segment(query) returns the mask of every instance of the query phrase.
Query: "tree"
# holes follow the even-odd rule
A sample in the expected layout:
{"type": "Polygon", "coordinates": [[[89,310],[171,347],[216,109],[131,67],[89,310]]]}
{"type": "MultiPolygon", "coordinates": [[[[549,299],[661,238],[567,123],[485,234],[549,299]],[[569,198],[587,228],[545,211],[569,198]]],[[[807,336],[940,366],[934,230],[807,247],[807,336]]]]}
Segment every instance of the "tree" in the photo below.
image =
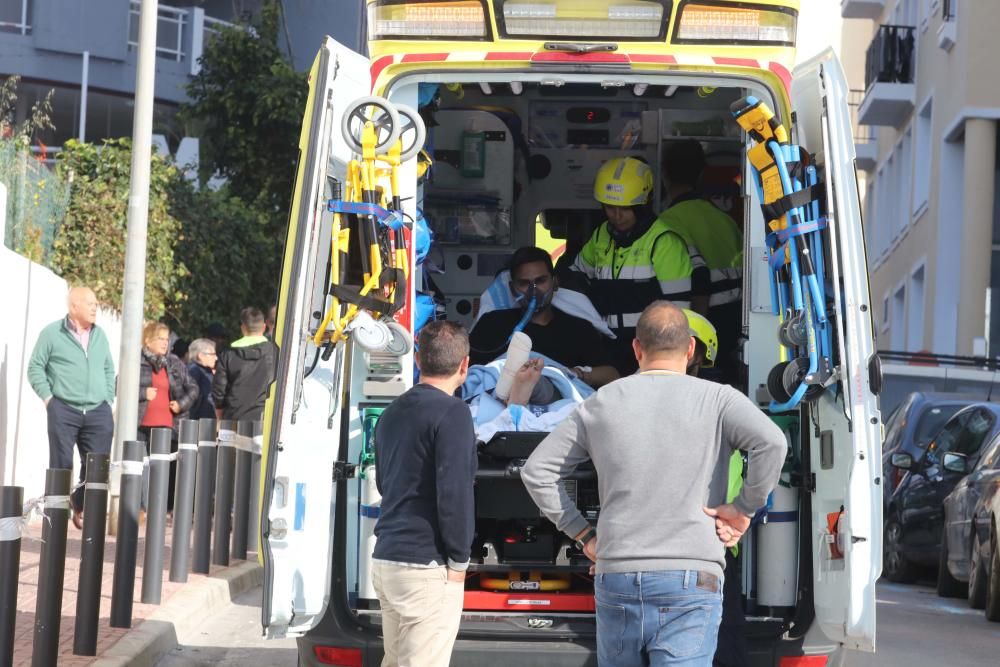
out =
{"type": "Polygon", "coordinates": [[[220,173],[228,182],[219,192],[196,191],[188,186],[174,188],[174,212],[183,222],[184,230],[178,251],[192,272],[183,282],[188,301],[177,309],[177,327],[193,334],[210,321],[235,322],[243,305],[270,306],[276,295],[290,200],[294,183],[298,138],[308,91],[306,74],[296,72],[278,46],[280,10],[276,1],[268,0],[250,25],[224,29],[208,42],[200,62],[201,70],[186,87],[191,102],[183,105],[179,114],[189,131],[201,137],[201,180],[220,173]]]}
{"type": "Polygon", "coordinates": [[[218,321],[234,325],[243,306],[254,305],[262,309],[269,307],[275,291],[274,277],[261,267],[270,266],[274,258],[262,255],[276,245],[267,230],[266,217],[234,195],[227,185],[217,191],[196,188],[184,179],[177,179],[172,186],[170,200],[172,214],[182,222],[182,232],[178,238],[176,254],[184,263],[189,272],[181,279],[179,291],[185,298],[167,310],[173,329],[190,338],[198,335],[209,322],[218,321]]]}
{"type": "MultiPolygon", "coordinates": [[[[131,161],[131,145],[128,139],[107,140],[101,148],[72,140],[66,143],[57,163],[57,174],[72,185],[69,207],[56,235],[50,261],[52,268],[69,282],[88,285],[95,291],[99,301],[119,310],[122,306],[125,240],[131,161]]],[[[189,274],[186,265],[175,257],[175,246],[181,233],[181,222],[170,213],[168,197],[175,183],[182,178],[177,169],[154,153],[151,166],[144,312],[147,319],[159,319],[186,299],[179,282],[189,274]]]]}
{"type": "Polygon", "coordinates": [[[202,158],[203,178],[218,172],[229,180],[231,193],[249,204],[263,207],[276,214],[270,224],[284,224],[294,179],[298,137],[308,91],[306,74],[295,71],[277,45],[280,17],[278,5],[271,0],[264,4],[258,17],[251,26],[224,29],[208,43],[200,62],[201,70],[186,87],[191,102],[182,106],[181,118],[198,126],[203,148],[202,158]]]}

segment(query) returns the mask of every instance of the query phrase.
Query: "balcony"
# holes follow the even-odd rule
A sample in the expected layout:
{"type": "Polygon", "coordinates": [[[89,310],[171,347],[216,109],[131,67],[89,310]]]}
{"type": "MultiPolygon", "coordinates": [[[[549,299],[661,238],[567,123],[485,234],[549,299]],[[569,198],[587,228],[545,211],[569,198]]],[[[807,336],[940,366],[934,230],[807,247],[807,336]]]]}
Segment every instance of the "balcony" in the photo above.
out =
{"type": "Polygon", "coordinates": [[[857,111],[860,124],[899,127],[912,112],[915,104],[916,87],[914,77],[915,28],[907,26],[883,25],[879,29],[867,51],[866,60],[866,90],[864,100],[857,111]]]}
{"type": "Polygon", "coordinates": [[[841,12],[842,18],[849,19],[879,19],[885,8],[885,0],[841,0],[841,12]]]}
{"type": "MultiPolygon", "coordinates": [[[[207,16],[202,8],[183,9],[162,5],[158,5],[156,54],[158,58],[174,61],[179,63],[188,62],[190,66],[190,74],[194,77],[200,70],[199,60],[202,54],[206,40],[226,27],[232,27],[230,23],[207,16]]],[[[130,51],[135,51],[138,46],[140,3],[136,0],[131,0],[130,5],[128,46],[130,51]]]]}
{"type": "Polygon", "coordinates": [[[878,157],[878,145],[877,140],[870,126],[859,124],[859,110],[865,96],[864,90],[850,90],[848,102],[856,155],[855,163],[857,168],[866,172],[873,172],[876,166],[878,157]]]}

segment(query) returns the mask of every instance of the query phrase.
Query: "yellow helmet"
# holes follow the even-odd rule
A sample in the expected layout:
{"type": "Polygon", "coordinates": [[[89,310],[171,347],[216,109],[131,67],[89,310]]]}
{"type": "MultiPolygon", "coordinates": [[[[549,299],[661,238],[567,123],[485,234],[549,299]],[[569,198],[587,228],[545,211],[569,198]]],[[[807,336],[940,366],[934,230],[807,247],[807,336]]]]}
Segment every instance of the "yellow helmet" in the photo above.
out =
{"type": "Polygon", "coordinates": [[[652,169],[642,161],[631,157],[611,159],[603,164],[598,171],[594,183],[594,199],[603,204],[626,207],[646,204],[653,189],[654,179],[652,169]]]}
{"type": "Polygon", "coordinates": [[[700,314],[688,309],[683,309],[688,321],[690,331],[692,336],[704,344],[706,350],[704,366],[709,367],[714,366],[718,350],[718,341],[716,329],[712,323],[706,318],[700,314]]]}

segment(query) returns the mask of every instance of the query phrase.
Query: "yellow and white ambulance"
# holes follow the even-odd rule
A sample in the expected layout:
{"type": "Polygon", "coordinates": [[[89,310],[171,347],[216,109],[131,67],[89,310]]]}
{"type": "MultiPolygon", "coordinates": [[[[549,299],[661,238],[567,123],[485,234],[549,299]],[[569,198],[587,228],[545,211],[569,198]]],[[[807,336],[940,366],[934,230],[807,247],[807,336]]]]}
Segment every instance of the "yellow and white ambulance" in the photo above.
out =
{"type": "MultiPolygon", "coordinates": [[[[750,153],[759,137],[742,129],[730,108],[741,100],[761,101],[812,159],[823,220],[811,229],[822,235],[823,304],[830,350],[807,398],[773,416],[788,435],[791,453],[766,521],[741,543],[744,600],[752,665],[795,667],[848,664],[850,652],[875,650],[875,584],[881,569],[879,362],[875,351],[865,249],[844,73],[831,51],[793,69],[799,0],[367,0],[368,58],[327,38],[312,67],[281,281],[276,339],[280,350],[277,378],[266,406],[260,543],[265,575],[262,623],[267,637],[298,636],[300,665],[373,666],[381,661],[380,616],[368,575],[377,509],[371,439],[379,411],[414,383],[412,343],[419,295],[430,274],[439,296],[439,315],[471,325],[494,278],[519,246],[540,244],[573,253],[604,219],[593,193],[593,178],[603,162],[622,155],[640,158],[657,170],[671,142],[696,139],[707,154],[703,191],[744,229],[741,356],[745,369],[744,391],[765,410],[774,407],[788,353],[776,334],[789,316],[772,304],[776,228],[765,220],[750,153]],[[418,265],[411,223],[422,216],[435,235],[427,261],[418,265]],[[392,265],[392,278],[364,286],[379,263],[392,265]],[[374,220],[380,205],[398,212],[355,230],[347,220],[374,220]],[[361,139],[378,144],[386,157],[376,158],[361,139]],[[383,150],[403,132],[395,154],[383,150]],[[352,197],[363,204],[337,205],[352,197]]],[[[592,581],[580,553],[526,502],[516,468],[482,461],[477,486],[477,537],[453,665],[596,666],[592,581]]],[[[581,476],[572,491],[588,516],[599,516],[601,503],[591,479],[581,476]]],[[[653,205],[662,211],[665,199],[657,186],[653,205]]]]}

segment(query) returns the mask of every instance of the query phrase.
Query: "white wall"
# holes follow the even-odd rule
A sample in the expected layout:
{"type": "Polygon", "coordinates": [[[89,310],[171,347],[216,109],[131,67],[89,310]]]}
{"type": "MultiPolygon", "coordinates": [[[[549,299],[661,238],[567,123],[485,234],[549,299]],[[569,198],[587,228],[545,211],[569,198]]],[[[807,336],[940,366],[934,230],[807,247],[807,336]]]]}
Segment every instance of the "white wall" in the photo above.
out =
{"type": "MultiPolygon", "coordinates": [[[[43,495],[45,470],[48,466],[48,439],[44,405],[27,382],[26,370],[37,336],[42,328],[66,315],[67,282],[48,269],[32,262],[0,244],[0,284],[4,289],[0,302],[5,320],[0,329],[0,484],[24,486],[25,499],[43,495]]],[[[120,323],[117,315],[102,310],[98,316],[98,323],[107,335],[117,370],[120,341],[120,323]]]]}

